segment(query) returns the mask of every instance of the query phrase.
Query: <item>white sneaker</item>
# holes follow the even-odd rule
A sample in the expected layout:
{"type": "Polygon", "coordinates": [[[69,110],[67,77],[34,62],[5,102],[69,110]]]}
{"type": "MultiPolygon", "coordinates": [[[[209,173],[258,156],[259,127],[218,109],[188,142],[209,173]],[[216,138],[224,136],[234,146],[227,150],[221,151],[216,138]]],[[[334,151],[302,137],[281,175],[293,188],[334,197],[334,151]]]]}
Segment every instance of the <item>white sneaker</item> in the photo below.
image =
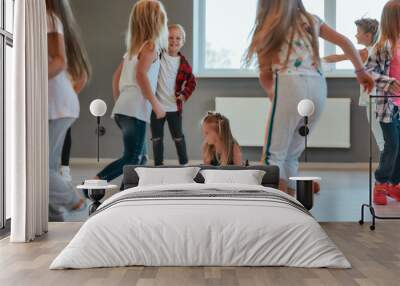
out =
{"type": "Polygon", "coordinates": [[[66,181],[71,182],[72,180],[72,178],[70,172],[70,167],[68,166],[61,166],[60,171],[60,172],[62,176],[66,181]]]}

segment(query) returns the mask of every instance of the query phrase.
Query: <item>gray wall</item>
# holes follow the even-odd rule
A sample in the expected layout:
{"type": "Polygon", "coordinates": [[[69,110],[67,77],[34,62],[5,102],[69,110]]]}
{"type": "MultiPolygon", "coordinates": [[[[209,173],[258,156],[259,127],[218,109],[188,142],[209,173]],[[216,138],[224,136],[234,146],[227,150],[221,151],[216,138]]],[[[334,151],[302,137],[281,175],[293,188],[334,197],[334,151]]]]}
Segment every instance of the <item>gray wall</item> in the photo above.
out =
{"type": "MultiPolygon", "coordinates": [[[[72,157],[96,157],[95,133],[95,120],[88,112],[90,101],[96,98],[100,98],[106,101],[110,111],[113,105],[111,89],[111,77],[124,52],[124,33],[127,26],[130,9],[135,1],[123,0],[114,1],[106,0],[71,0],[77,21],[81,27],[83,39],[88,51],[93,68],[93,77],[89,85],[80,96],[81,108],[81,115],[73,128],[73,138],[72,157]]],[[[240,79],[200,78],[198,82],[198,87],[194,95],[185,107],[184,120],[184,126],[190,159],[197,160],[201,158],[201,139],[200,120],[206,111],[214,109],[214,98],[223,96],[236,97],[261,97],[265,96],[256,79],[244,78],[240,79]]],[[[359,87],[354,79],[328,79],[328,97],[352,98],[351,115],[351,149],[312,149],[309,153],[309,162],[366,162],[368,158],[368,127],[365,114],[365,110],[357,106],[359,91],[359,87]]],[[[183,52],[192,63],[193,51],[193,34],[193,2],[189,0],[165,0],[164,2],[168,15],[170,23],[180,23],[187,29],[187,42],[183,52]]],[[[115,158],[121,155],[122,149],[121,133],[113,121],[108,116],[104,118],[103,123],[107,130],[107,134],[101,139],[102,149],[101,154],[102,158],[115,158]]],[[[261,148],[243,148],[245,158],[252,160],[259,160],[261,153],[261,148]]],[[[171,140],[167,134],[165,153],[165,159],[176,159],[175,149],[171,140]]]]}

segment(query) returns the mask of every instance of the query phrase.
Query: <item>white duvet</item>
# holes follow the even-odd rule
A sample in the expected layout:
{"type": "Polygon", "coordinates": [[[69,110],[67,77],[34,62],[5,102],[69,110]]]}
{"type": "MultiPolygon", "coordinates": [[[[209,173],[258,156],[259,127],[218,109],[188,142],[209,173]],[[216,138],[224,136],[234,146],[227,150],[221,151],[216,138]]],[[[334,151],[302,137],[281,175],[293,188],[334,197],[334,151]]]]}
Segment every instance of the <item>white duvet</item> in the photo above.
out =
{"type": "Polygon", "coordinates": [[[277,190],[260,186],[221,184],[186,184],[179,185],[136,187],[117,194],[105,201],[99,208],[99,212],[88,219],[68,245],[51,264],[50,269],[108,267],[140,265],[149,266],[276,266],[350,268],[350,264],[312,216],[288,204],[254,198],[215,198],[211,197],[159,198],[123,201],[116,203],[122,197],[137,192],[178,190],[205,191],[212,189],[220,191],[243,191],[260,190],[298,202],[277,190]]]}

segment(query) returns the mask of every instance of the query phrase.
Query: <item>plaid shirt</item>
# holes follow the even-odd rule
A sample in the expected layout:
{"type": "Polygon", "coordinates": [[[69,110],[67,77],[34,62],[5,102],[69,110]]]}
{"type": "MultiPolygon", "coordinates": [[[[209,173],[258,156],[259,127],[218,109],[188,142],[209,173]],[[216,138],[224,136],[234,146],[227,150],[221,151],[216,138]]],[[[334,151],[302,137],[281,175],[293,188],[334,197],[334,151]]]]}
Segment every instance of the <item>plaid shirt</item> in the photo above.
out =
{"type": "Polygon", "coordinates": [[[179,112],[183,112],[183,103],[181,99],[180,100],[180,95],[183,95],[185,103],[189,99],[196,87],[196,80],[192,72],[192,68],[184,56],[179,52],[180,60],[180,64],[177,75],[175,85],[175,94],[177,98],[176,103],[177,101],[177,107],[179,112]]]}
{"type": "Polygon", "coordinates": [[[371,95],[381,96],[385,96],[380,98],[375,98],[375,102],[377,107],[376,116],[380,122],[391,123],[393,119],[397,117],[398,110],[395,106],[390,98],[386,97],[392,95],[389,91],[390,85],[397,80],[389,77],[389,74],[392,57],[392,50],[389,43],[379,52],[373,51],[368,60],[366,64],[366,68],[371,74],[375,80],[376,86],[376,93],[371,95]]]}

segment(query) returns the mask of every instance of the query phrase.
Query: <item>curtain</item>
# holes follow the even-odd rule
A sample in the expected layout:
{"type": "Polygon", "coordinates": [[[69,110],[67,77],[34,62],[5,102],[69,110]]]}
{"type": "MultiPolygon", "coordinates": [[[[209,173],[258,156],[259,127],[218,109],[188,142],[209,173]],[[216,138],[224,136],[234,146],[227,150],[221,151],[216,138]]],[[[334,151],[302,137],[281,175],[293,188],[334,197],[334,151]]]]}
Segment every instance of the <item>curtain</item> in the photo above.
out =
{"type": "Polygon", "coordinates": [[[10,189],[12,194],[11,199],[12,203],[11,218],[11,242],[30,242],[48,230],[48,147],[48,115],[47,90],[48,86],[47,71],[47,29],[45,0],[20,0],[15,2],[14,62],[13,83],[14,91],[12,97],[6,100],[6,162],[7,166],[6,181],[6,187],[10,189]]]}

